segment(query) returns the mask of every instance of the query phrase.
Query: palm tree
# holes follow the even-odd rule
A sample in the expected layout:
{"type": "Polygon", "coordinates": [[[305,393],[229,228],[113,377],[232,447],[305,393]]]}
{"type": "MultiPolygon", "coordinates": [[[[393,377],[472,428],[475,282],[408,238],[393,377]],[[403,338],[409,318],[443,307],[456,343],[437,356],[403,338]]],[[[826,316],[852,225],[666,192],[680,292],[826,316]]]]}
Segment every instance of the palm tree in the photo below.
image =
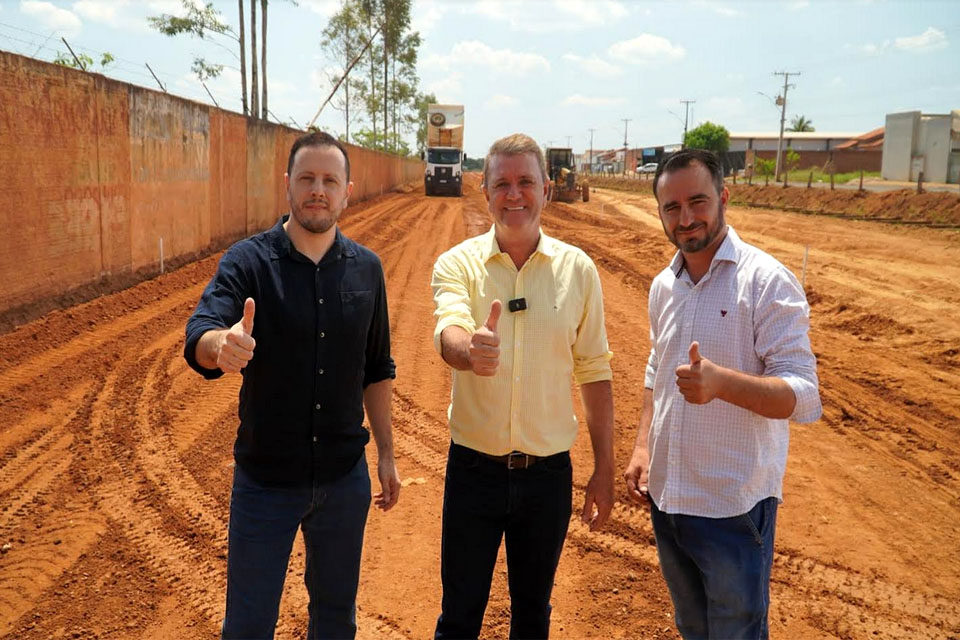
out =
{"type": "Polygon", "coordinates": [[[787,130],[793,132],[811,132],[815,131],[812,121],[801,115],[799,115],[792,118],[790,126],[787,130]]]}

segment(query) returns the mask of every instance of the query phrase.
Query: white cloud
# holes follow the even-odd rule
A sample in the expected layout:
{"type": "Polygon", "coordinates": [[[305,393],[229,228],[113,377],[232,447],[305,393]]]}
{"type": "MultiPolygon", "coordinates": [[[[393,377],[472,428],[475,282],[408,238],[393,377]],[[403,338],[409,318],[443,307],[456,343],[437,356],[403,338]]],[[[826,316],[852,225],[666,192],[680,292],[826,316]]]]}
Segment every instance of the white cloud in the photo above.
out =
{"type": "Polygon", "coordinates": [[[518,100],[511,96],[500,94],[496,94],[488,99],[484,104],[485,107],[489,109],[496,109],[504,107],[509,107],[518,104],[518,100]]]}
{"type": "Polygon", "coordinates": [[[474,0],[470,2],[454,4],[462,13],[481,15],[489,19],[508,23],[511,29],[518,31],[542,33],[561,31],[580,31],[589,28],[617,23],[630,13],[623,3],[613,0],[554,0],[550,3],[525,0],[474,0]]]}
{"type": "Polygon", "coordinates": [[[451,66],[451,59],[449,55],[445,55],[434,53],[428,53],[419,57],[418,64],[419,71],[448,71],[451,66]]]}
{"type": "Polygon", "coordinates": [[[72,8],[75,13],[91,21],[105,23],[114,26],[118,26],[118,10],[128,3],[124,0],[81,0],[73,3],[72,8]]]}
{"type": "Polygon", "coordinates": [[[894,40],[894,45],[897,49],[914,52],[925,52],[943,48],[948,46],[946,34],[942,31],[933,27],[929,27],[922,34],[915,36],[903,37],[899,37],[894,40]]]}
{"type": "Polygon", "coordinates": [[[427,91],[434,94],[440,103],[451,103],[455,104],[459,103],[463,92],[462,86],[463,72],[456,71],[449,74],[438,80],[426,84],[427,91]]]}
{"type": "Polygon", "coordinates": [[[544,57],[537,54],[515,52],[509,49],[495,49],[484,43],[473,40],[458,43],[451,49],[451,58],[459,63],[468,62],[473,65],[481,66],[492,72],[500,72],[513,75],[525,75],[540,71],[545,72],[550,70],[549,62],[544,57]]]}
{"type": "Polygon", "coordinates": [[[712,97],[704,101],[691,106],[691,110],[694,106],[699,106],[701,115],[708,119],[715,121],[726,119],[740,115],[746,110],[742,99],[738,97],[712,97]]]}
{"type": "Polygon", "coordinates": [[[613,77],[622,75],[623,71],[621,67],[602,59],[595,55],[585,59],[577,54],[564,54],[563,59],[573,62],[586,72],[596,76],[613,77]]]}
{"type": "Polygon", "coordinates": [[[888,40],[878,45],[870,43],[860,46],[859,50],[863,53],[869,56],[877,56],[881,54],[889,48],[890,41],[888,40]]]}
{"type": "Polygon", "coordinates": [[[612,58],[635,64],[641,64],[662,59],[679,59],[685,57],[685,50],[682,46],[672,44],[668,39],[655,35],[644,33],[633,39],[615,43],[608,48],[608,55],[612,58]]]}
{"type": "Polygon", "coordinates": [[[612,23],[627,16],[629,12],[622,3],[610,0],[555,0],[554,4],[558,10],[585,24],[592,26],[608,24],[612,23]]]}
{"type": "Polygon", "coordinates": [[[580,94],[574,94],[562,99],[561,104],[566,106],[575,105],[580,105],[594,107],[615,106],[625,103],[625,98],[614,98],[591,96],[584,96],[580,94]]]}
{"type": "Polygon", "coordinates": [[[845,85],[845,82],[842,77],[836,76],[830,81],[829,86],[832,87],[840,87],[845,85]]]}
{"type": "Polygon", "coordinates": [[[83,26],[80,20],[73,12],[57,7],[49,2],[37,0],[20,0],[20,12],[37,19],[46,29],[65,32],[69,35],[78,33],[83,26]]]}
{"type": "Polygon", "coordinates": [[[305,7],[322,16],[329,17],[336,13],[340,9],[341,3],[339,0],[299,0],[298,4],[305,7]]]}
{"type": "Polygon", "coordinates": [[[412,6],[411,27],[413,31],[419,32],[422,36],[432,31],[433,27],[438,23],[447,11],[450,5],[442,3],[436,0],[417,0],[412,6]]]}
{"type": "Polygon", "coordinates": [[[786,5],[786,8],[790,11],[798,11],[806,8],[810,5],[809,0],[796,0],[798,1],[791,2],[786,5]]]}

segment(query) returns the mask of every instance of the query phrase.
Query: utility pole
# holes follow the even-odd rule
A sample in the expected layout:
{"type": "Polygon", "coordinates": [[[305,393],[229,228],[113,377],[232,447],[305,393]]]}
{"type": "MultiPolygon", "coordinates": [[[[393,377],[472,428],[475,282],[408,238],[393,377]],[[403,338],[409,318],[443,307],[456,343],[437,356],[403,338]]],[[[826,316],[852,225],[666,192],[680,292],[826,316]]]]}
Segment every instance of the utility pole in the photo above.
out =
{"type": "Polygon", "coordinates": [[[624,141],[623,146],[624,150],[623,163],[623,173],[626,174],[627,151],[628,147],[627,129],[628,123],[633,119],[622,119],[625,124],[624,135],[624,141]]]}
{"type": "Polygon", "coordinates": [[[590,152],[589,161],[590,173],[592,176],[593,158],[593,135],[596,129],[590,127],[590,152]]]}
{"type": "Polygon", "coordinates": [[[567,147],[570,147],[570,142],[571,136],[567,135],[566,137],[565,135],[567,142],[567,147]]]}
{"type": "Polygon", "coordinates": [[[680,100],[680,103],[685,104],[684,130],[683,137],[681,141],[681,149],[685,149],[685,141],[688,129],[689,105],[697,101],[691,100],[680,100]]]}
{"type": "Polygon", "coordinates": [[[775,169],[775,181],[778,181],[780,176],[783,140],[785,121],[786,99],[788,88],[796,86],[788,83],[790,75],[800,75],[800,72],[774,72],[773,75],[780,75],[784,76],[784,84],[783,93],[777,100],[781,107],[781,118],[775,169]]]}

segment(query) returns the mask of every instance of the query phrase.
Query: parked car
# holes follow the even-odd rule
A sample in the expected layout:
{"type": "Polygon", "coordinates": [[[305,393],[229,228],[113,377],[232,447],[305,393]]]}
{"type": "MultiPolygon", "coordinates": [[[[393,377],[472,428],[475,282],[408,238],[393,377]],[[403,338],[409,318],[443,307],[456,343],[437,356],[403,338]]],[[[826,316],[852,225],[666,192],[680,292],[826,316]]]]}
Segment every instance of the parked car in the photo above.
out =
{"type": "Polygon", "coordinates": [[[636,172],[640,174],[653,174],[657,171],[658,163],[654,162],[650,162],[643,165],[637,168],[636,172]]]}

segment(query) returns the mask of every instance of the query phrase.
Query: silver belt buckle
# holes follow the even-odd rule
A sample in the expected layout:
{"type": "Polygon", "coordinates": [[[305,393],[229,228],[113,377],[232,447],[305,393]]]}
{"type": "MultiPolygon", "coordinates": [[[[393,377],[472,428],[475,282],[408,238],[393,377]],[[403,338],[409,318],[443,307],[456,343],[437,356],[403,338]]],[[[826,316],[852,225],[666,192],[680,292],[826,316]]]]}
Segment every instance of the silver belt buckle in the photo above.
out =
{"type": "Polygon", "coordinates": [[[515,451],[508,454],[507,465],[508,470],[519,469],[526,469],[529,465],[529,457],[524,453],[515,451]],[[514,461],[521,458],[524,462],[522,467],[517,464],[515,466],[514,461]]]}

